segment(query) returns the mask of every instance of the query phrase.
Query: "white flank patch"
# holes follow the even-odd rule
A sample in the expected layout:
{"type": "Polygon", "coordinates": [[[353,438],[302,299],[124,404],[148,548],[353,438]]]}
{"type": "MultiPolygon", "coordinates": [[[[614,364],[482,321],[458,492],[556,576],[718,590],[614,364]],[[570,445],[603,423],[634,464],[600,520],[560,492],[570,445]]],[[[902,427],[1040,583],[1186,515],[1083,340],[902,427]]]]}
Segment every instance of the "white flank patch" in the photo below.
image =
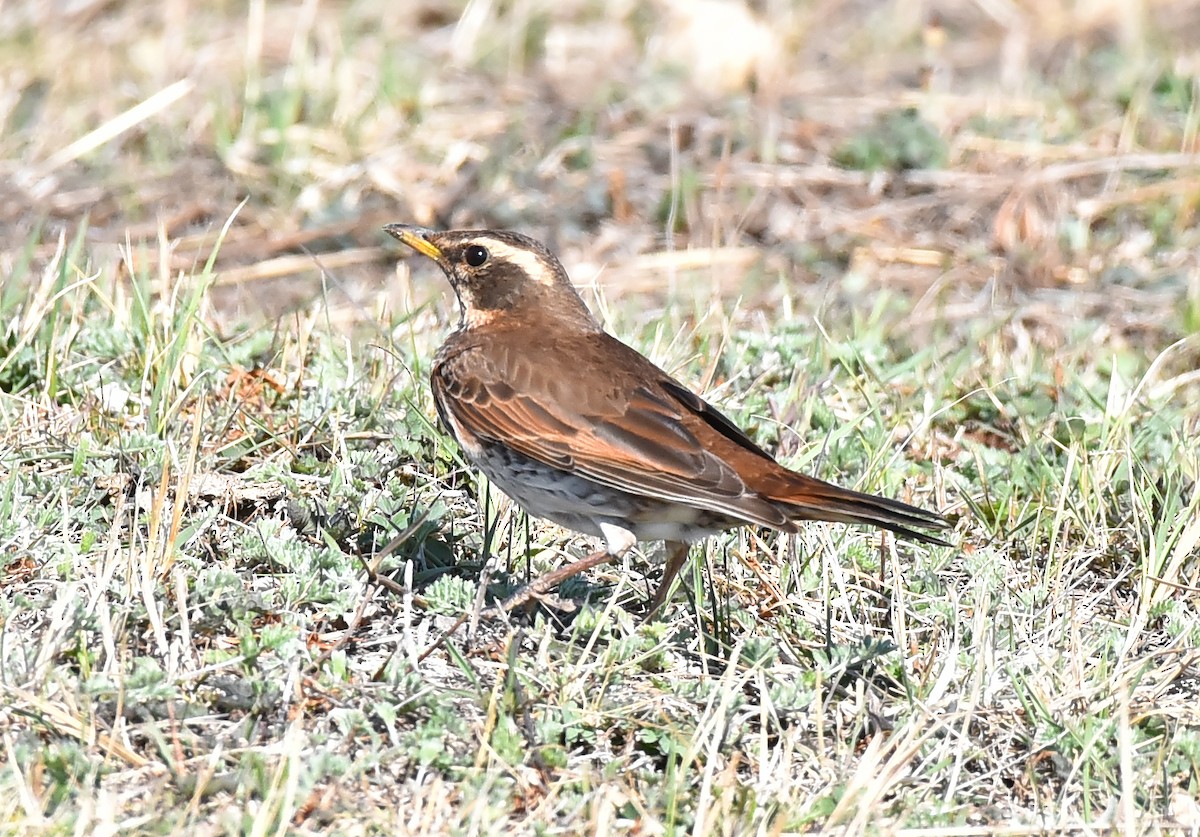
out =
{"type": "Polygon", "coordinates": [[[636,536],[632,531],[608,522],[600,522],[599,527],[606,542],[608,554],[621,558],[636,542],[636,536]]]}

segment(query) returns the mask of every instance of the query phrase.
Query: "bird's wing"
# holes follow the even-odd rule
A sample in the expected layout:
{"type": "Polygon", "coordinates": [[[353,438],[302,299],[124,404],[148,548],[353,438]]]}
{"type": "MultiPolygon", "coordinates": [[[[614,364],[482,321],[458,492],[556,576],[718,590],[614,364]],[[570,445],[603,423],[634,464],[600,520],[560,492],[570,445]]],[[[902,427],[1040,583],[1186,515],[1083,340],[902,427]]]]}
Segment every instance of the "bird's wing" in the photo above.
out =
{"type": "Polygon", "coordinates": [[[703,508],[746,521],[788,530],[795,528],[780,509],[751,489],[722,453],[735,453],[779,467],[729,420],[697,396],[676,383],[642,357],[646,380],[624,385],[603,382],[588,383],[583,359],[576,380],[549,379],[547,368],[514,361],[502,348],[486,351],[468,350],[443,356],[432,375],[434,396],[441,416],[468,450],[475,445],[498,443],[536,461],[629,493],[703,508]]]}

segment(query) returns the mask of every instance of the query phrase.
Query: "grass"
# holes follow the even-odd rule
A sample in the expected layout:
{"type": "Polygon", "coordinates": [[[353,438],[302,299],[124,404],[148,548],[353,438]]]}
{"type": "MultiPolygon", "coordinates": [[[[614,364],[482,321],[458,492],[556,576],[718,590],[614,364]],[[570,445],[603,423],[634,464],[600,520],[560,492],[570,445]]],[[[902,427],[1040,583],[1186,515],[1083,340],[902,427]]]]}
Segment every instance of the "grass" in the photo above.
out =
{"type": "Polygon", "coordinates": [[[1187,51],[1200,21],[1189,4],[1046,5],[1041,15],[1001,21],[961,8],[921,21],[894,3],[863,18],[852,4],[761,4],[776,49],[718,51],[680,11],[603,2],[430,4],[400,13],[373,3],[231,6],[83,6],[52,20],[35,3],[7,7],[1,27],[0,341],[0,829],[7,833],[777,833],[802,830],[911,833],[1172,832],[1200,825],[1200,406],[1200,270],[1196,263],[1196,75],[1187,51]],[[551,242],[608,328],[707,395],[793,468],[949,513],[957,549],[902,545],[870,531],[816,523],[794,538],[745,529],[699,547],[661,621],[639,625],[635,614],[657,578],[655,545],[560,590],[564,613],[455,623],[487,600],[591,547],[587,540],[526,517],[474,475],[435,424],[426,380],[430,356],[456,316],[434,268],[406,260],[378,229],[396,219],[440,226],[515,227],[551,242]]]}

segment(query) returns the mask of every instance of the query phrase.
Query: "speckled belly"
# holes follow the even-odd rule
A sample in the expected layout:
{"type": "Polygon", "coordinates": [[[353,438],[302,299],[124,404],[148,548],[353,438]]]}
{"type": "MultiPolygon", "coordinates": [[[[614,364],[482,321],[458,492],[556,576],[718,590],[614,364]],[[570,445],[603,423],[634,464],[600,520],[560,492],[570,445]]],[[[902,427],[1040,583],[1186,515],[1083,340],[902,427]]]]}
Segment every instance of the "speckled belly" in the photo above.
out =
{"type": "Polygon", "coordinates": [[[695,541],[737,525],[737,521],[707,510],[653,497],[636,495],[600,484],[580,475],[551,467],[494,443],[485,447],[471,460],[492,482],[526,511],[534,516],[547,519],[561,526],[594,536],[602,536],[600,523],[610,523],[632,531],[638,540],[654,540],[695,541]]]}

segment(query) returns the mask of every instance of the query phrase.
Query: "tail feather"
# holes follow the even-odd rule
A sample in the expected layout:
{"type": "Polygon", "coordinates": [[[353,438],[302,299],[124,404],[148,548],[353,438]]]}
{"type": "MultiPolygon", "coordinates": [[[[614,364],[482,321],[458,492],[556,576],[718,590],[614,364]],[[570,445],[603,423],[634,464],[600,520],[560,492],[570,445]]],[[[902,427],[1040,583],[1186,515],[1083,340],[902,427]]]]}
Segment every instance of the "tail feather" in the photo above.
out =
{"type": "Polygon", "coordinates": [[[786,492],[772,492],[770,499],[777,503],[788,517],[795,520],[815,520],[872,525],[892,531],[902,538],[938,546],[952,546],[946,540],[917,530],[937,530],[949,528],[950,522],[941,515],[896,500],[846,489],[808,477],[803,477],[798,481],[791,481],[786,492]]]}

